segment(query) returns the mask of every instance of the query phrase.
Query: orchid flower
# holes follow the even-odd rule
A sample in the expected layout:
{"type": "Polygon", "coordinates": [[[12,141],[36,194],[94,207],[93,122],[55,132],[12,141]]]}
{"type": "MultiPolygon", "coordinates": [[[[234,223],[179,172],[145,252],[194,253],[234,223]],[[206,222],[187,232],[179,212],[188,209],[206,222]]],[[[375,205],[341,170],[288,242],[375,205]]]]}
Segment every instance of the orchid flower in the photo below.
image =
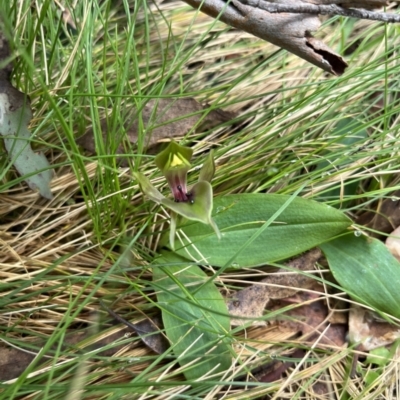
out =
{"type": "Polygon", "coordinates": [[[170,245],[173,250],[176,230],[178,220],[178,215],[190,220],[197,221],[211,225],[218,237],[221,237],[219,230],[211,216],[213,205],[213,191],[210,183],[215,171],[215,167],[212,152],[212,150],[201,168],[198,182],[189,190],[187,188],[187,173],[191,167],[190,161],[193,153],[191,148],[179,145],[175,141],[171,141],[166,149],[156,156],[155,161],[157,166],[166,178],[173,196],[174,200],[166,197],[154,187],[146,176],[139,172],[132,173],[138,181],[144,194],[155,202],[163,205],[171,210],[170,239],[170,245]]]}

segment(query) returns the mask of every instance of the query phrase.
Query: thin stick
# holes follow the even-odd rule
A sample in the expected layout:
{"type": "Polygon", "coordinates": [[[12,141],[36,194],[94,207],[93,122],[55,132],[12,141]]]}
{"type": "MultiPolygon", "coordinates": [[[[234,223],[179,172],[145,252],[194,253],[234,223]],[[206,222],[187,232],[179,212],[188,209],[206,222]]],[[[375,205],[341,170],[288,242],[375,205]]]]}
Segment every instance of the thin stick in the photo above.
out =
{"type": "Polygon", "coordinates": [[[102,308],[108,312],[114,319],[121,323],[125,325],[139,335],[150,333],[142,329],[136,325],[126,320],[118,314],[104,304],[104,302],[100,300],[100,304],[102,308]]]}
{"type": "Polygon", "coordinates": [[[339,6],[335,4],[326,5],[302,4],[288,4],[274,3],[262,0],[240,0],[240,2],[252,7],[261,9],[271,13],[302,13],[307,14],[332,15],[338,15],[355,18],[372,20],[390,23],[396,23],[400,22],[400,15],[391,13],[384,13],[371,11],[363,9],[345,8],[339,6]]]}

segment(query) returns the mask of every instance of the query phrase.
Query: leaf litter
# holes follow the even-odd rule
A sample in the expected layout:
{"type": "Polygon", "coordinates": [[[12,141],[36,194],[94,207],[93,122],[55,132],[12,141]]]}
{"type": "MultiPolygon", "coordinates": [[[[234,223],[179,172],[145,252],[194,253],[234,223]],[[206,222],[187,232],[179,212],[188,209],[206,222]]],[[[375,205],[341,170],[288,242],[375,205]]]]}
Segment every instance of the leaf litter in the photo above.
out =
{"type": "Polygon", "coordinates": [[[393,230],[389,236],[387,237],[385,242],[386,246],[393,256],[399,261],[400,261],[400,226],[397,227],[397,228],[393,230]]]}
{"type": "MultiPolygon", "coordinates": [[[[258,282],[229,296],[227,303],[229,311],[232,317],[231,324],[235,326],[243,326],[252,322],[251,326],[258,326],[262,329],[276,329],[280,332],[292,334],[293,338],[298,337],[297,343],[311,345],[318,343],[317,347],[327,348],[341,348],[346,344],[347,319],[336,315],[335,311],[327,307],[323,285],[309,274],[303,273],[313,271],[316,263],[322,258],[321,250],[314,249],[286,263],[289,270],[284,269],[272,274],[258,282]],[[274,316],[266,321],[263,317],[267,313],[274,316]],[[299,270],[297,274],[294,270],[299,270]],[[280,311],[284,308],[284,312],[280,311]]],[[[284,362],[279,360],[257,367],[253,374],[254,378],[261,382],[272,382],[281,378],[283,373],[296,363],[296,359],[301,358],[305,355],[305,351],[293,346],[295,350],[286,355],[288,361],[284,362]]],[[[322,393],[326,392],[326,385],[318,381],[314,390],[322,393]]]]}
{"type": "MultiPolygon", "coordinates": [[[[157,354],[162,354],[167,350],[168,344],[164,336],[159,331],[156,324],[157,320],[153,320],[145,319],[134,324],[127,321],[103,305],[102,305],[110,314],[114,320],[110,325],[115,326],[121,322],[128,327],[116,330],[108,331],[109,325],[102,324],[99,329],[102,333],[95,341],[91,342],[90,351],[96,350],[100,350],[96,355],[107,357],[111,357],[127,346],[127,343],[119,344],[117,343],[123,339],[129,337],[132,331],[138,334],[144,343],[157,354]]],[[[37,351],[26,350],[15,346],[0,344],[0,381],[7,381],[18,378],[36,357],[36,353],[45,345],[45,341],[38,341],[30,344],[30,348],[37,348],[37,351]]],[[[93,333],[92,326],[83,330],[70,331],[65,337],[63,347],[64,351],[75,353],[79,347],[84,351],[87,344],[87,340],[92,337],[93,333]],[[78,346],[82,343],[82,347],[78,346]]],[[[39,362],[39,367],[49,359],[53,359],[49,350],[49,354],[45,354],[39,362]]]]}
{"type": "Polygon", "coordinates": [[[148,347],[158,354],[162,354],[168,349],[169,345],[167,339],[160,332],[161,320],[158,318],[153,318],[153,320],[145,319],[135,324],[126,320],[118,314],[108,307],[101,301],[100,302],[101,306],[116,320],[121,323],[122,323],[135,332],[148,347]]]}
{"type": "MultiPolygon", "coordinates": [[[[293,338],[297,337],[296,342],[302,344],[315,345],[321,349],[343,348],[349,343],[356,346],[357,351],[369,352],[378,348],[390,345],[400,338],[400,330],[398,326],[384,319],[372,311],[353,303],[349,308],[344,300],[329,299],[329,308],[327,303],[323,285],[311,276],[300,273],[313,270],[315,263],[323,260],[320,249],[314,249],[286,263],[290,269],[297,269],[299,273],[289,273],[285,270],[281,270],[256,283],[229,296],[227,303],[232,319],[231,324],[235,326],[258,326],[262,329],[277,328],[280,332],[292,334],[293,338]],[[267,313],[273,317],[263,318],[267,313]]],[[[305,352],[294,346],[294,351],[286,355],[287,361],[276,360],[257,367],[252,372],[254,379],[261,382],[272,382],[281,378],[284,372],[295,365],[295,359],[304,357],[305,352]]],[[[327,389],[323,382],[317,382],[318,386],[313,389],[324,393],[327,389]]],[[[397,255],[397,248],[391,245],[391,251],[397,255]]]]}

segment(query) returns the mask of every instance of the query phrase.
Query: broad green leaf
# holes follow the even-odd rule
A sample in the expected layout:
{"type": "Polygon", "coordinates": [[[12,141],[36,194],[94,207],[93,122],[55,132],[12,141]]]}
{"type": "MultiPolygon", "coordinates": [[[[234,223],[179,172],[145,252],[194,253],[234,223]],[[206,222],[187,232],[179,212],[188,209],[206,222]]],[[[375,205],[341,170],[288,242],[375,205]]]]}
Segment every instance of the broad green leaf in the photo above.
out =
{"type": "Polygon", "coordinates": [[[363,236],[357,237],[352,233],[338,238],[322,245],[321,248],[327,258],[331,270],[335,278],[338,282],[351,296],[380,311],[388,313],[396,317],[400,318],[400,264],[390,253],[384,244],[376,239],[368,238],[363,236]]]}
{"type": "Polygon", "coordinates": [[[222,237],[219,241],[209,226],[196,223],[190,223],[181,228],[184,233],[181,237],[182,242],[176,240],[175,245],[176,252],[184,257],[205,261],[215,266],[224,266],[228,264],[238,267],[249,267],[285,259],[291,257],[327,241],[345,231],[351,222],[343,213],[322,203],[295,197],[286,208],[285,204],[291,199],[291,196],[271,194],[239,194],[214,198],[214,220],[220,230],[222,237]],[[264,225],[276,212],[278,216],[266,229],[264,225]],[[247,246],[242,246],[249,241],[247,246]],[[184,236],[190,239],[190,243],[184,236]]]}
{"type": "Polygon", "coordinates": [[[162,312],[163,323],[166,333],[180,364],[184,369],[184,375],[189,380],[195,380],[207,374],[220,372],[228,370],[231,365],[230,347],[226,342],[226,337],[230,329],[230,321],[227,308],[224,299],[210,278],[197,265],[189,265],[186,261],[171,253],[164,253],[163,257],[156,259],[153,269],[153,282],[157,292],[158,303],[162,312]]]}
{"type": "Polygon", "coordinates": [[[370,369],[365,373],[364,378],[364,380],[367,386],[371,386],[371,385],[375,384],[382,379],[382,371],[375,371],[370,369]]]}

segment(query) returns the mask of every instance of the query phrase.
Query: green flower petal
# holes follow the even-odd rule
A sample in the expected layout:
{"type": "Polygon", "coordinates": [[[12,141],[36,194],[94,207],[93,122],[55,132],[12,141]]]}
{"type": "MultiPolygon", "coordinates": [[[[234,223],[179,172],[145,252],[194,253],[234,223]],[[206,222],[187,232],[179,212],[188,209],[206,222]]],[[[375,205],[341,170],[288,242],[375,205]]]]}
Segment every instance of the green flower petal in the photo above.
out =
{"type": "Polygon", "coordinates": [[[165,197],[153,186],[148,178],[143,174],[139,172],[132,172],[133,176],[135,177],[139,184],[143,193],[153,201],[157,203],[161,203],[164,198],[165,200],[165,197]]]}
{"type": "Polygon", "coordinates": [[[202,222],[209,225],[211,218],[211,214],[213,206],[212,188],[210,183],[205,181],[200,181],[194,185],[191,191],[192,202],[184,202],[186,203],[175,202],[165,197],[161,202],[161,203],[178,214],[191,220],[202,222]]]}
{"type": "Polygon", "coordinates": [[[209,153],[209,154],[200,171],[199,177],[199,181],[206,181],[211,183],[213,177],[215,172],[215,165],[213,155],[213,151],[212,149],[209,153]]]}
{"type": "Polygon", "coordinates": [[[172,140],[167,147],[167,148],[160,153],[155,157],[155,162],[157,166],[161,171],[164,175],[168,171],[180,169],[185,169],[188,171],[191,167],[190,161],[193,153],[192,149],[188,147],[182,146],[172,140]]]}
{"type": "Polygon", "coordinates": [[[178,202],[186,202],[190,200],[189,196],[187,194],[187,173],[191,167],[190,160],[194,151],[190,147],[181,146],[174,141],[171,141],[166,149],[155,157],[155,162],[158,167],[166,178],[175,200],[178,202]]]}
{"type": "Polygon", "coordinates": [[[211,226],[219,239],[221,239],[221,235],[217,225],[211,217],[213,206],[213,193],[211,183],[204,181],[200,181],[194,185],[191,191],[193,203],[189,202],[183,203],[175,202],[167,198],[162,199],[161,204],[172,210],[171,217],[170,235],[169,238],[171,248],[174,249],[174,242],[177,220],[177,214],[191,220],[198,221],[211,226]]]}

